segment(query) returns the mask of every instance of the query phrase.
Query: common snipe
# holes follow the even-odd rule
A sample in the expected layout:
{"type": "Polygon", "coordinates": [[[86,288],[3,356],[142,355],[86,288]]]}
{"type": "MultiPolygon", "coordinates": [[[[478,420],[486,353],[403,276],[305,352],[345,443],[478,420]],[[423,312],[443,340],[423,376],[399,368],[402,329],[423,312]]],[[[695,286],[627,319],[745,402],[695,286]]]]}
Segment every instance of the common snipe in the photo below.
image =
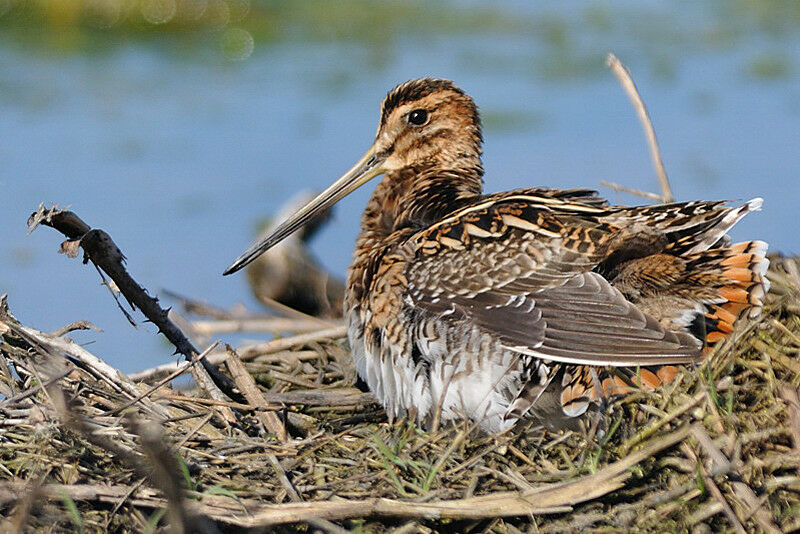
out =
{"type": "Polygon", "coordinates": [[[482,135],[478,111],[472,99],[450,81],[425,78],[404,83],[391,90],[382,103],[379,128],[373,146],[350,170],[262,241],[252,246],[225,271],[232,274],[302,225],[307,219],[378,175],[383,174],[363,214],[343,304],[356,369],[392,417],[409,414],[424,422],[468,417],[490,432],[503,430],[530,412],[547,387],[560,387],[560,401],[565,415],[578,417],[592,402],[640,387],[649,389],[671,380],[678,372],[676,365],[701,361],[713,346],[730,334],[738,318],[758,316],[768,287],[764,241],[730,244],[726,232],[745,215],[761,207],[761,198],[730,208],[722,202],[693,202],[637,207],[612,207],[592,190],[529,188],[487,195],[482,194],[482,135]]]}

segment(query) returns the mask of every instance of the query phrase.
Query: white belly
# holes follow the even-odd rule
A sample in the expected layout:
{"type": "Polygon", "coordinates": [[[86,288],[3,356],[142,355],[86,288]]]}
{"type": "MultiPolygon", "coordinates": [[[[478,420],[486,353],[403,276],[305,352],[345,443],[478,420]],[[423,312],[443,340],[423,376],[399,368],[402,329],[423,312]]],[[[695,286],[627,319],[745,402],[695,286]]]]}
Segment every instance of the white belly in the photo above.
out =
{"type": "MultiPolygon", "coordinates": [[[[471,420],[486,432],[500,432],[514,425],[515,419],[504,420],[510,403],[520,388],[520,370],[522,366],[518,355],[486,340],[480,332],[473,330],[437,336],[435,341],[419,337],[410,339],[409,343],[416,343],[421,357],[416,363],[412,360],[409,348],[382,343],[376,347],[365,345],[359,314],[351,312],[348,316],[348,335],[357,372],[384,407],[390,417],[403,417],[410,411],[416,414],[419,423],[430,423],[438,410],[440,421],[463,419],[471,420]]],[[[420,329],[413,329],[408,335],[419,334],[420,329]]]]}

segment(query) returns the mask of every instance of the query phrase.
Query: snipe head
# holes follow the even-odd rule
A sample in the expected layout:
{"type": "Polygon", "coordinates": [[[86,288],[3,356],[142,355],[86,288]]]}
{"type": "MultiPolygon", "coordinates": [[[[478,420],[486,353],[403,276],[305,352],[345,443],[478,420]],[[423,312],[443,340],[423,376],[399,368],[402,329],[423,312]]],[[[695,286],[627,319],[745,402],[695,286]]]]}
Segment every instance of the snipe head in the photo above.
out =
{"type": "Polygon", "coordinates": [[[472,99],[449,80],[423,78],[400,84],[388,93],[381,104],[380,121],[374,142],[361,159],[348,171],[314,199],[281,224],[267,237],[253,245],[231,264],[223,274],[228,275],[243,268],[261,254],[295,231],[316,214],[335,203],[376,176],[411,171],[415,176],[429,169],[451,170],[464,193],[479,195],[483,171],[481,165],[482,137],[478,110],[472,99]]]}

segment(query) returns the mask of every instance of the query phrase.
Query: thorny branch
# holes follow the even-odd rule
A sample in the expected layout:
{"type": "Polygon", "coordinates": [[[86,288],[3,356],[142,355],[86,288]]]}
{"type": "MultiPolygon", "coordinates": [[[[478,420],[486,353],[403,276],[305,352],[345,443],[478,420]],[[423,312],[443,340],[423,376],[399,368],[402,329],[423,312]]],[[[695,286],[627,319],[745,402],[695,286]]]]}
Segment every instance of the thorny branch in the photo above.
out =
{"type": "MultiPolygon", "coordinates": [[[[47,210],[42,204],[28,219],[29,233],[41,224],[57,230],[69,238],[61,245],[61,251],[72,257],[77,256],[78,246],[84,250],[84,263],[91,261],[95,267],[108,275],[133,309],[139,308],[142,312],[175,347],[179,353],[191,360],[200,353],[168,316],[168,311],[160,306],[157,298],[151,297],[144,288],[133,279],[124,266],[125,257],[107,233],[100,229],[92,229],[73,212],[59,209],[55,206],[47,210]]],[[[220,389],[231,398],[240,402],[244,400],[231,380],[226,376],[213,364],[202,358],[201,363],[205,373],[195,366],[192,367],[197,382],[213,395],[216,388],[220,389]]],[[[131,320],[126,311],[126,316],[131,320]]]]}

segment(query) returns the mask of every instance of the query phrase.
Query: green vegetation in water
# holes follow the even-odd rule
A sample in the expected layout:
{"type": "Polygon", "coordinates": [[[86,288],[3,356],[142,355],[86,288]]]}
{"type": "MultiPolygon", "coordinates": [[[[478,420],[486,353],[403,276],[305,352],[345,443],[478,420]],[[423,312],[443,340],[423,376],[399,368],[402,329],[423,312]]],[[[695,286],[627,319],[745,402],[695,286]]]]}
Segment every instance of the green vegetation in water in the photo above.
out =
{"type": "MultiPolygon", "coordinates": [[[[6,31],[6,42],[15,42],[29,49],[56,51],[61,53],[101,51],[132,40],[153,42],[174,53],[205,56],[210,51],[230,61],[246,60],[259,48],[284,43],[353,43],[361,45],[370,57],[365,61],[368,69],[382,68],[390,61],[394,48],[400,40],[424,44],[436,39],[487,36],[516,43],[521,39],[533,46],[512,46],[508,56],[497,58],[497,52],[479,47],[470,50],[469,65],[478,70],[503,68],[553,81],[601,75],[604,55],[612,45],[620,55],[632,50],[647,60],[653,73],[669,78],[674,76],[674,63],[689,53],[727,51],[754,35],[777,48],[785,45],[786,39],[796,37],[800,26],[800,1],[745,0],[687,5],[676,11],[670,2],[656,3],[593,4],[581,10],[567,9],[555,3],[520,12],[506,5],[463,4],[450,2],[344,0],[340,2],[292,2],[237,0],[0,0],[0,27],[6,31]]],[[[782,79],[796,71],[791,57],[778,54],[764,54],[741,67],[745,75],[763,80],[782,79]]]]}
{"type": "Polygon", "coordinates": [[[794,73],[791,58],[781,53],[777,53],[771,54],[765,53],[752,60],[748,66],[746,73],[751,77],[756,79],[768,81],[785,79],[794,73]]]}

